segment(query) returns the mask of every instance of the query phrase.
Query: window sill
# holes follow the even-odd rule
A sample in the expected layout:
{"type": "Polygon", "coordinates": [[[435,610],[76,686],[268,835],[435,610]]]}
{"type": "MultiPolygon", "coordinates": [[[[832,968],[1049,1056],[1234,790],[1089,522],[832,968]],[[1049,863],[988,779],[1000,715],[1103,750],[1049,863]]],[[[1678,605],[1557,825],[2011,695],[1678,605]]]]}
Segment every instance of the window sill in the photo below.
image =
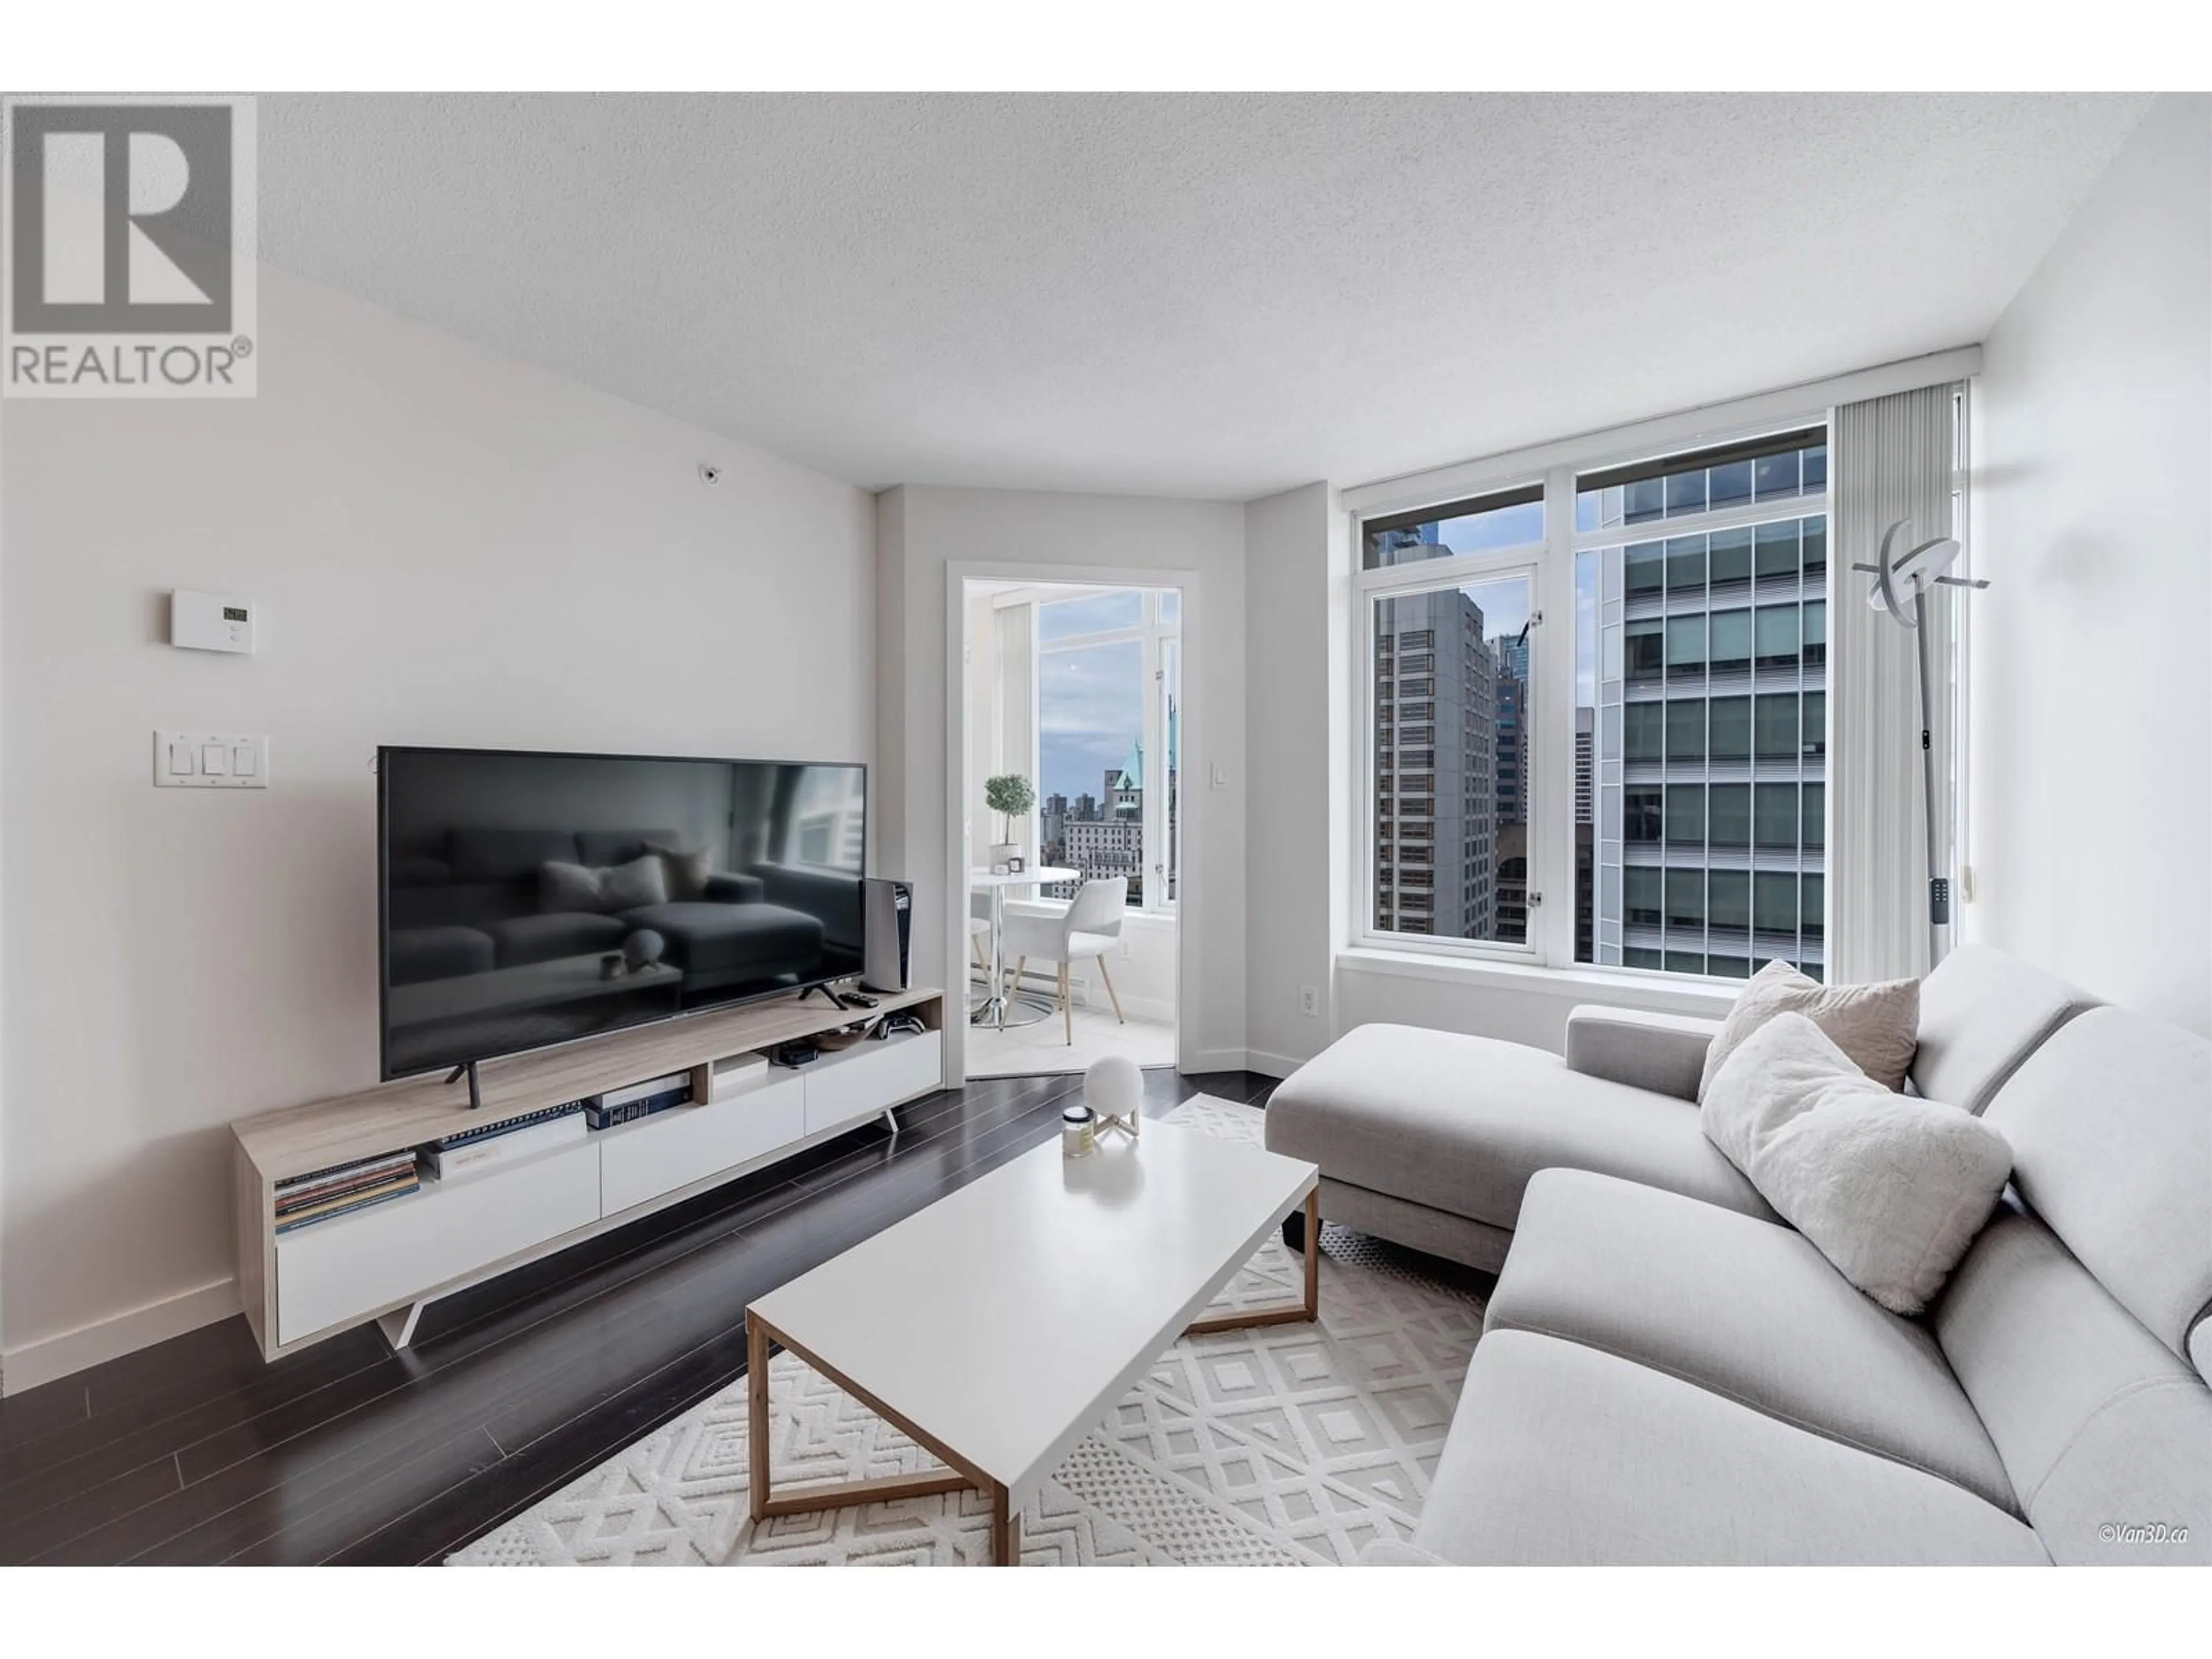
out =
{"type": "Polygon", "coordinates": [[[1735,1001],[1739,981],[1703,981],[1685,978],[1670,982],[1656,982],[1651,975],[1591,966],[1565,968],[1411,951],[1361,947],[1340,951],[1334,958],[1339,970],[1390,977],[1418,979],[1653,1012],[1722,1018],[1735,1001]]]}

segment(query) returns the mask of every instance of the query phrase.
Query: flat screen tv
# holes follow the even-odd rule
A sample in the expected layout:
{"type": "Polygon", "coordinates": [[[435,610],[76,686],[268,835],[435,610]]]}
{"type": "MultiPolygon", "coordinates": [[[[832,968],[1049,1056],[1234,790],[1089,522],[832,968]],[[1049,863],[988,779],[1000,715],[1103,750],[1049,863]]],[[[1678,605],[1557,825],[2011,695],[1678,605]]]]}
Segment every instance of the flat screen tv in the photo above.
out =
{"type": "Polygon", "coordinates": [[[378,752],[381,1071],[387,1079],[483,1060],[832,981],[860,972],[866,775],[863,765],[385,746],[378,752]]]}

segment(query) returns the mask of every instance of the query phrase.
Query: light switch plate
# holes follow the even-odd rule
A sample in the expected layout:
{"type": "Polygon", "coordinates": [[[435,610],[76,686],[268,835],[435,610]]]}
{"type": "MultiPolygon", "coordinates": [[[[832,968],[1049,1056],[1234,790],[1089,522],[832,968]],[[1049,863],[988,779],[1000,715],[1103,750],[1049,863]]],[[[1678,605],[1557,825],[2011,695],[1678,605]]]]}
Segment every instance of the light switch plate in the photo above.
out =
{"type": "Polygon", "coordinates": [[[156,787],[182,787],[266,789],[269,776],[268,739],[264,735],[156,731],[154,735],[154,782],[156,787]]]}

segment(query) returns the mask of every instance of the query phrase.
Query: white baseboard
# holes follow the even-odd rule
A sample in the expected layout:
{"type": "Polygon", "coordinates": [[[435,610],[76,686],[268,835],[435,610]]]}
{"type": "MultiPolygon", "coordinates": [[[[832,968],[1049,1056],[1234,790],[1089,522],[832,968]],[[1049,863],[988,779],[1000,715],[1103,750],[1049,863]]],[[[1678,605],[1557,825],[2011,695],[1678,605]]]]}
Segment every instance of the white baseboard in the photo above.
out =
{"type": "MultiPolygon", "coordinates": [[[[1119,1000],[1124,1017],[1160,1024],[1174,1024],[1177,1012],[1173,1001],[1123,994],[1119,1000]]],[[[1102,984],[1079,972],[1074,981],[1074,1005],[1080,1010],[1111,1012],[1111,1002],[1102,984]]],[[[1057,986],[1053,977],[1030,971],[1022,976],[1019,989],[1024,994],[1057,1006],[1057,986]]],[[[981,977],[970,974],[970,994],[981,994],[981,977]]]]}
{"type": "Polygon", "coordinates": [[[1260,1074],[1280,1079],[1288,1077],[1304,1064],[1303,1060],[1291,1057],[1249,1048],[1246,1052],[1245,1068],[1260,1074]]]}
{"type": "Polygon", "coordinates": [[[227,1278],[119,1315],[0,1353],[0,1396],[12,1395],[240,1313],[240,1306],[234,1279],[227,1278]]]}
{"type": "Polygon", "coordinates": [[[1240,1048],[1200,1049],[1188,1057],[1185,1070],[1193,1073],[1240,1072],[1246,1069],[1246,1050],[1240,1048]]]}

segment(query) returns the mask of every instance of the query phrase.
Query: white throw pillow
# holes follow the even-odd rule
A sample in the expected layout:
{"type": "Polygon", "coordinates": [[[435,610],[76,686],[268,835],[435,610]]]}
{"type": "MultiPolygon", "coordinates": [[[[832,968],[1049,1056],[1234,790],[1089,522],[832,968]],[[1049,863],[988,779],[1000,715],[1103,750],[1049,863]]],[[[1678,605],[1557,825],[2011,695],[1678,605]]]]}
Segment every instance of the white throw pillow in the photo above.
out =
{"type": "Polygon", "coordinates": [[[647,855],[624,865],[594,868],[559,861],[550,861],[540,866],[540,908],[549,912],[614,912],[666,902],[667,892],[664,866],[660,858],[647,855]]]}
{"type": "Polygon", "coordinates": [[[1701,1103],[1729,1054],[1753,1032],[1783,1011],[1794,1012],[1810,1018],[1868,1075],[1891,1091],[1899,1091],[1916,1053],[1919,999],[1918,981],[1905,980],[1853,985],[1824,986],[1779,960],[1768,963],[1742,989],[1708,1048],[1698,1091],[1701,1103]]]}
{"type": "Polygon", "coordinates": [[[1774,1209],[1815,1245],[1850,1282],[1889,1310],[1907,1316],[1923,1311],[1990,1216],[2012,1169],[2010,1146],[1993,1127],[1959,1108],[1893,1092],[1869,1077],[1808,1018],[1784,1012],[1770,1019],[1738,1045],[1711,1083],[1699,1109],[1703,1132],[1745,1174],[1774,1209]]]}

